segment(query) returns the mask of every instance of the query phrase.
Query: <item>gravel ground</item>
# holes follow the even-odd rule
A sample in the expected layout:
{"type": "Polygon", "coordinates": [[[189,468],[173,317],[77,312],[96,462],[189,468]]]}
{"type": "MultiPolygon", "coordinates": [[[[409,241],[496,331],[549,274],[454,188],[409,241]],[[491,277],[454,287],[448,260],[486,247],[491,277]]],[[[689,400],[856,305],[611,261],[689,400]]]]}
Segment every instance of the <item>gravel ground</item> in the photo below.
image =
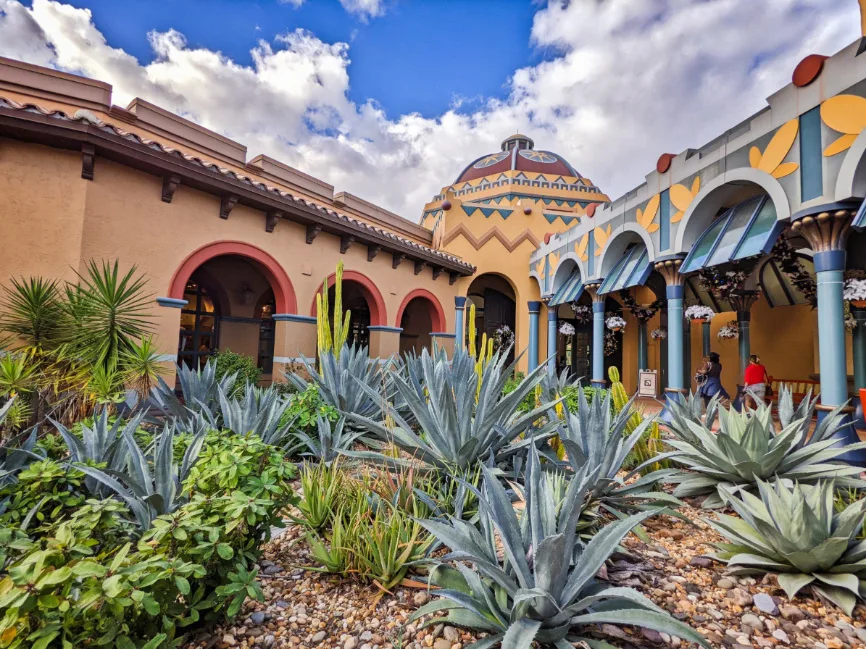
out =
{"type": "MultiPolygon", "coordinates": [[[[866,649],[866,606],[859,604],[853,618],[809,595],[788,602],[773,576],[762,579],[724,577],[724,567],[702,556],[713,549],[709,544],[723,540],[700,519],[712,514],[686,506],[679,511],[695,526],[669,516],[648,523],[649,545],[632,536],[624,542],[626,552],[614,554],[601,576],[616,584],[638,588],[660,606],[703,633],[714,647],[729,649],[804,647],[812,649],[866,649]]],[[[475,639],[470,633],[440,624],[419,632],[417,624],[405,624],[416,607],[429,601],[426,590],[399,588],[378,598],[376,587],[299,568],[312,563],[300,529],[291,526],[266,546],[261,571],[266,603],[249,601],[233,625],[212,629],[187,645],[185,649],[313,647],[321,649],[460,649],[475,639]]],[[[596,635],[624,649],[685,647],[687,643],[649,630],[605,625],[596,635]]]]}

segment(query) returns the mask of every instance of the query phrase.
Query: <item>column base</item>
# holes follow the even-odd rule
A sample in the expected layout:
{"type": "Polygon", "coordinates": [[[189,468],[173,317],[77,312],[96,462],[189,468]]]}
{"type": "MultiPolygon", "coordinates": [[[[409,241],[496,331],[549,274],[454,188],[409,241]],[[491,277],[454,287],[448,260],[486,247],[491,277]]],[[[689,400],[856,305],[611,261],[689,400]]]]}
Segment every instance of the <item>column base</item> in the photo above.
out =
{"type": "Polygon", "coordinates": [[[673,418],[668,405],[673,402],[677,403],[681,403],[686,390],[679,388],[665,388],[665,407],[659,415],[659,420],[666,424],[670,424],[673,418]]]}
{"type": "Polygon", "coordinates": [[[864,405],[860,396],[858,394],[851,397],[850,401],[855,410],[853,414],[854,428],[866,429],[866,417],[864,417],[864,405]]]}
{"type": "Polygon", "coordinates": [[[607,385],[607,381],[603,379],[592,379],[591,382],[591,386],[595,388],[604,389],[607,385]]]}
{"type": "MultiPolygon", "coordinates": [[[[846,446],[860,442],[859,438],[854,427],[854,407],[847,407],[843,409],[843,418],[840,427],[832,437],[839,441],[834,447],[846,446]]],[[[866,469],[866,449],[858,449],[838,456],[835,460],[846,462],[853,466],[857,466],[866,469]]],[[[820,404],[816,406],[817,419],[819,425],[834,408],[834,406],[820,404]]]]}

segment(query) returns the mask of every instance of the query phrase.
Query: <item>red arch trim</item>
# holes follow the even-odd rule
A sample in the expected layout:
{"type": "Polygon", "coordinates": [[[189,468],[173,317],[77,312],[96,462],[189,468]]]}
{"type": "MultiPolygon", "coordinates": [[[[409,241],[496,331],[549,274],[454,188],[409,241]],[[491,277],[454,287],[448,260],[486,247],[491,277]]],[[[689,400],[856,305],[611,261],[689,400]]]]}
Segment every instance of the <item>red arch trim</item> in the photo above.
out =
{"type": "Polygon", "coordinates": [[[170,284],[169,297],[176,299],[183,299],[184,291],[190,277],[196,269],[209,260],[219,256],[236,255],[252,260],[268,281],[274,291],[277,313],[297,314],[297,300],[291,281],[282,267],[271,255],[256,247],[240,241],[218,241],[203,246],[186,257],[174,274],[170,284]]]}
{"type": "Polygon", "coordinates": [[[446,332],[446,323],[444,311],[437,297],[429,291],[423,288],[419,288],[412,291],[404,298],[398,310],[394,326],[401,327],[401,321],[405,310],[410,302],[416,298],[422,298],[428,302],[431,321],[432,332],[446,332]]]}
{"type": "MultiPolygon", "coordinates": [[[[384,300],[379,290],[373,282],[367,277],[359,272],[351,270],[347,270],[343,272],[343,281],[353,281],[360,286],[362,294],[366,300],[370,313],[370,326],[387,326],[386,310],[384,300]]],[[[336,279],[336,274],[334,273],[328,277],[328,284],[329,288],[334,286],[336,279]]],[[[316,300],[314,295],[310,311],[311,316],[316,316],[316,300]]],[[[317,290],[316,295],[321,294],[321,287],[317,290]]]]}

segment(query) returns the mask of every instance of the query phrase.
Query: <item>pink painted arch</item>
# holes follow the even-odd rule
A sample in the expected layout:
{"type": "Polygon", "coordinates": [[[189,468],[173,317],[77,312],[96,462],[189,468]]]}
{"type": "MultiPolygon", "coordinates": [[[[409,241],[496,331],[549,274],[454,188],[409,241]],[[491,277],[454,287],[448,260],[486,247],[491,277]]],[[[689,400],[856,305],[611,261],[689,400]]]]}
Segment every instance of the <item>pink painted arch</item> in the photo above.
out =
{"type": "Polygon", "coordinates": [[[412,291],[404,298],[398,310],[394,325],[396,327],[401,327],[401,321],[405,310],[413,299],[418,298],[422,299],[427,303],[429,312],[431,319],[432,332],[446,332],[446,326],[445,314],[441,304],[434,294],[425,289],[420,288],[412,291]]]}
{"type": "MultiPolygon", "coordinates": [[[[370,326],[387,326],[387,322],[386,309],[383,297],[374,282],[364,275],[359,272],[351,270],[345,270],[343,273],[343,282],[351,281],[358,285],[362,294],[366,301],[370,314],[370,326]]],[[[328,284],[329,288],[334,286],[336,279],[335,273],[328,276],[328,284]]],[[[316,299],[314,295],[310,311],[311,316],[316,316],[316,299]]],[[[321,294],[321,287],[317,290],[316,295],[321,294]]]]}
{"type": "Polygon", "coordinates": [[[269,254],[259,248],[240,241],[218,241],[203,246],[185,258],[172,277],[168,296],[175,299],[183,299],[185,288],[193,272],[206,262],[216,257],[234,255],[251,260],[267,280],[274,292],[277,313],[297,314],[297,300],[291,281],[281,265],[269,254]]]}

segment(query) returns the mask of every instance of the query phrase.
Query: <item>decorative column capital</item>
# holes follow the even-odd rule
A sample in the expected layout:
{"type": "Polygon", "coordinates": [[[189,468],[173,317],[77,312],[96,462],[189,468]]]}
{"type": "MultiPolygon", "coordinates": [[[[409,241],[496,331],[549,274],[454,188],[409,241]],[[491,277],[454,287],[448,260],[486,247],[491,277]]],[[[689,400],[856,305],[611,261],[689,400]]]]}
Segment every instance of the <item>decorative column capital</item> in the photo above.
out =
{"type": "Polygon", "coordinates": [[[756,290],[737,290],[728,299],[729,304],[734,308],[738,315],[738,320],[747,321],[750,319],[750,309],[759,298],[760,292],[756,290]]]}
{"type": "Polygon", "coordinates": [[[858,208],[855,202],[847,201],[817,206],[797,213],[792,216],[792,230],[806,239],[814,253],[839,252],[844,253],[853,220],[858,208]]]}
{"type": "Polygon", "coordinates": [[[665,280],[667,287],[677,286],[682,287],[684,283],[684,277],[680,272],[680,268],[685,258],[685,254],[676,254],[663,257],[657,260],[654,265],[655,270],[661,274],[665,280]]]}
{"type": "Polygon", "coordinates": [[[455,297],[455,307],[459,309],[460,309],[464,308],[468,299],[467,297],[461,297],[457,296],[459,297],[455,297]]]}
{"type": "Polygon", "coordinates": [[[589,283],[584,285],[584,288],[591,298],[593,303],[604,303],[606,295],[600,295],[598,292],[601,286],[602,282],[598,281],[598,282],[589,283]]]}
{"type": "Polygon", "coordinates": [[[528,301],[527,303],[529,314],[536,314],[540,313],[542,303],[539,301],[528,301]]]}

